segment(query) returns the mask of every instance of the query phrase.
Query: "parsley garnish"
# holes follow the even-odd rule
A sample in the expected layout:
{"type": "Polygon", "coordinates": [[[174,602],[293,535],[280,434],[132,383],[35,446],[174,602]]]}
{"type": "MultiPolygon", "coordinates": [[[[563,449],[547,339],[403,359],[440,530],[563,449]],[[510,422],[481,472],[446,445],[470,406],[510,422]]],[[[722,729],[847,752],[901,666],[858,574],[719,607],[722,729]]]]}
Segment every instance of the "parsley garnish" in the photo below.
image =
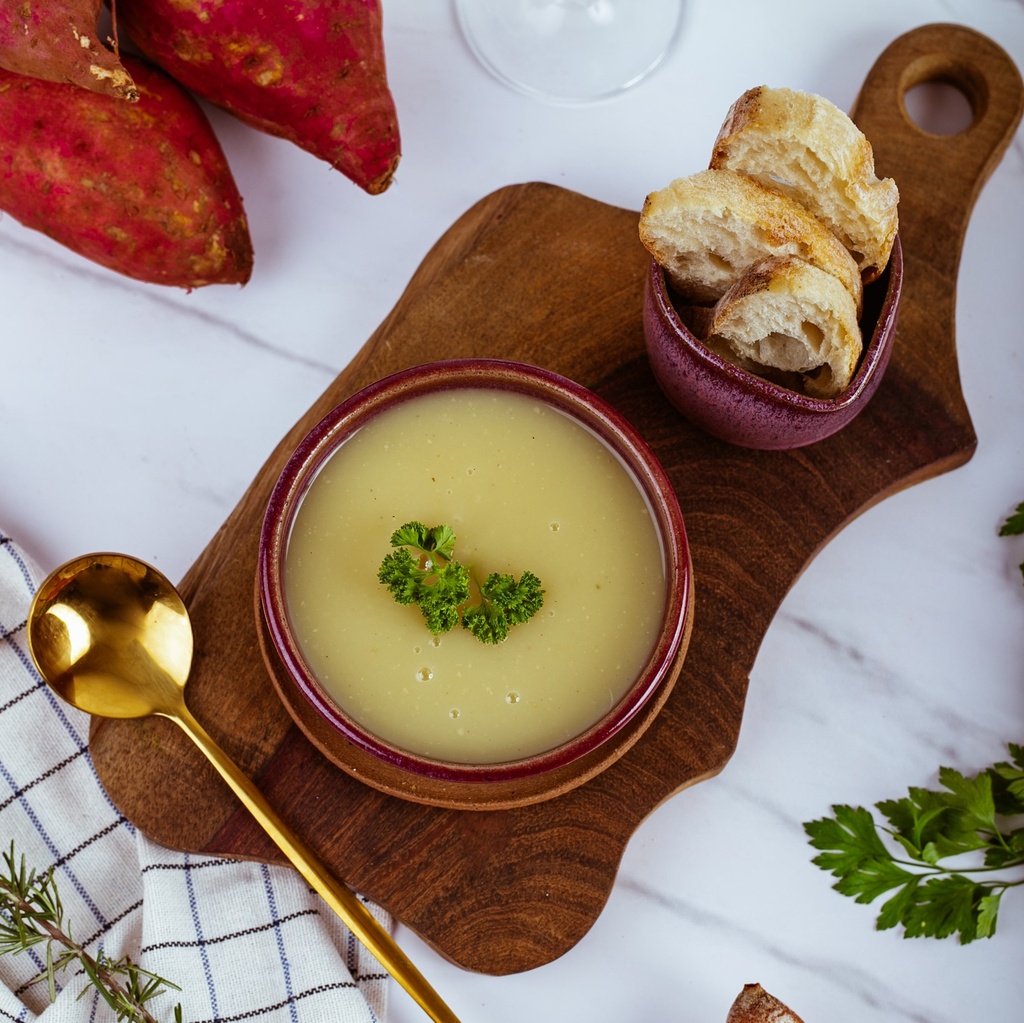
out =
{"type": "Polygon", "coordinates": [[[482,642],[495,644],[505,640],[512,626],[528,621],[543,605],[543,591],[540,581],[532,572],[524,571],[518,581],[510,574],[491,573],[479,584],[468,567],[454,559],[455,534],[448,525],[429,527],[411,520],[393,533],[390,542],[394,549],[382,561],[377,577],[399,604],[419,606],[429,630],[436,635],[450,630],[460,623],[482,642]],[[478,601],[470,603],[471,593],[475,591],[478,601]]]}

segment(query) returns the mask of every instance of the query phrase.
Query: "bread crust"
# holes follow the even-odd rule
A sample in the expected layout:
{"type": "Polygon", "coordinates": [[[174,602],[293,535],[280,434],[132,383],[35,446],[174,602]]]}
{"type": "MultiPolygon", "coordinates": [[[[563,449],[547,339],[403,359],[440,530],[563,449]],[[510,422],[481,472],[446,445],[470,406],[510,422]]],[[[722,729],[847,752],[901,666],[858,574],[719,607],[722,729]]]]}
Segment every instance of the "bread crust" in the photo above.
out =
{"type": "MultiPolygon", "coordinates": [[[[709,346],[721,351],[726,345],[739,363],[758,372],[767,369],[794,376],[797,388],[815,397],[834,397],[848,387],[861,355],[863,344],[853,299],[834,277],[797,257],[768,257],[750,269],[716,304],[709,331],[709,346]]],[[[782,381],[788,377],[761,373],[782,381]]]]}
{"type": "Polygon", "coordinates": [[[716,138],[710,162],[711,168],[735,170],[789,195],[826,223],[856,260],[865,284],[878,278],[887,264],[898,227],[898,189],[893,179],[876,177],[872,145],[846,114],[824,97],[790,89],[759,86],[744,93],[731,107],[716,138]]]}
{"type": "Polygon", "coordinates": [[[753,265],[768,256],[794,255],[838,279],[851,295],[859,316],[862,300],[862,282],[858,266],[836,236],[803,205],[776,190],[729,169],[710,169],[673,181],[666,187],[647,196],[641,213],[639,229],[641,241],[665,271],[674,289],[685,302],[714,303],[753,265]]]}
{"type": "Polygon", "coordinates": [[[747,984],[736,998],[727,1016],[726,1023],[804,1023],[800,1018],[781,1002],[762,988],[760,984],[747,984]]]}

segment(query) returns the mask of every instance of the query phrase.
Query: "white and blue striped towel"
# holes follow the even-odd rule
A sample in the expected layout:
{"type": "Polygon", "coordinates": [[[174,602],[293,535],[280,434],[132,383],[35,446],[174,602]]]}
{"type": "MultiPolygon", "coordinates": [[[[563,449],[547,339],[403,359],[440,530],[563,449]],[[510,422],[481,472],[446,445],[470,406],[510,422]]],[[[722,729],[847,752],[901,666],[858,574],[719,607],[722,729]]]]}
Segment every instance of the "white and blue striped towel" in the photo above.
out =
{"type": "MultiPolygon", "coordinates": [[[[73,935],[94,954],[100,949],[115,958],[123,954],[181,987],[148,1004],[155,1017],[172,1023],[175,1005],[181,1003],[185,1023],[248,1021],[255,1023],[374,1023],[385,1018],[387,979],[382,969],[293,870],[169,851],[146,839],[112,804],[98,780],[87,749],[89,717],[63,703],[42,683],[26,650],[25,623],[29,603],[41,576],[24,552],[0,531],[0,851],[14,850],[41,872],[53,867],[73,935]]],[[[70,968],[59,978],[64,987],[51,1005],[45,983],[28,983],[46,964],[41,946],[29,952],[0,956],[0,1023],[104,1023],[115,1015],[90,988],[82,975],[70,968]]],[[[383,922],[390,923],[380,907],[370,907],[383,922]]]]}

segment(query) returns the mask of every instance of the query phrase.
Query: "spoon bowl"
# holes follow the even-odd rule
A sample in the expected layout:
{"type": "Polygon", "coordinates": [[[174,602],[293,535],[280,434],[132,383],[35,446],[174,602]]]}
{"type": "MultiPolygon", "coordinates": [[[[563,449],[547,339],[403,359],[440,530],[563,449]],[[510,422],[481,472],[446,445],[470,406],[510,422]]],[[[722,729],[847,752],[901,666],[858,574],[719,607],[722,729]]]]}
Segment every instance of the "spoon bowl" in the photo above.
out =
{"type": "Polygon", "coordinates": [[[191,666],[193,636],[188,613],[180,596],[164,576],[151,567],[119,554],[86,556],[72,560],[53,573],[36,596],[30,616],[29,648],[43,678],[64,700],[91,714],[114,718],[135,718],[177,710],[191,666]]]}
{"type": "Polygon", "coordinates": [[[174,721],[192,740],[287,858],[359,939],[436,1023],[459,1023],[454,1015],[362,902],[331,875],[313,851],[291,831],[258,790],[194,718],[185,704],[184,692],[192,661],[193,636],[187,608],[174,587],[156,568],[123,554],[101,553],[76,558],[57,569],[41,584],[30,606],[27,627],[29,651],[44,681],[68,703],[93,715],[122,719],[158,715],[174,721]]]}

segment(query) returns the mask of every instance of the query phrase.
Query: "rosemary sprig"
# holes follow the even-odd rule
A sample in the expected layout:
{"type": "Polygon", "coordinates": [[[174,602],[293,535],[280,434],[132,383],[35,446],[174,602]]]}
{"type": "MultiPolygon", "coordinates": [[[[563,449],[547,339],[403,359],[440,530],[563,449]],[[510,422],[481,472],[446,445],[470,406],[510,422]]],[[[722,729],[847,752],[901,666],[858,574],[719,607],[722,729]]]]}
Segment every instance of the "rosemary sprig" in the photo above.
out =
{"type": "MultiPolygon", "coordinates": [[[[72,936],[52,869],[42,873],[27,868],[24,856],[16,857],[14,842],[3,856],[3,865],[0,871],[0,954],[16,954],[44,944],[46,967],[28,983],[46,982],[50,1001],[55,1001],[57,994],[56,975],[76,963],[90,982],[79,994],[80,999],[92,986],[120,1019],[131,1023],[159,1023],[146,1007],[147,1003],[167,988],[180,989],[177,985],[139,966],[126,955],[113,960],[101,951],[94,958],[72,936]]],[[[182,1011],[180,1003],[174,1010],[175,1023],[182,1023],[182,1011]]]]}

